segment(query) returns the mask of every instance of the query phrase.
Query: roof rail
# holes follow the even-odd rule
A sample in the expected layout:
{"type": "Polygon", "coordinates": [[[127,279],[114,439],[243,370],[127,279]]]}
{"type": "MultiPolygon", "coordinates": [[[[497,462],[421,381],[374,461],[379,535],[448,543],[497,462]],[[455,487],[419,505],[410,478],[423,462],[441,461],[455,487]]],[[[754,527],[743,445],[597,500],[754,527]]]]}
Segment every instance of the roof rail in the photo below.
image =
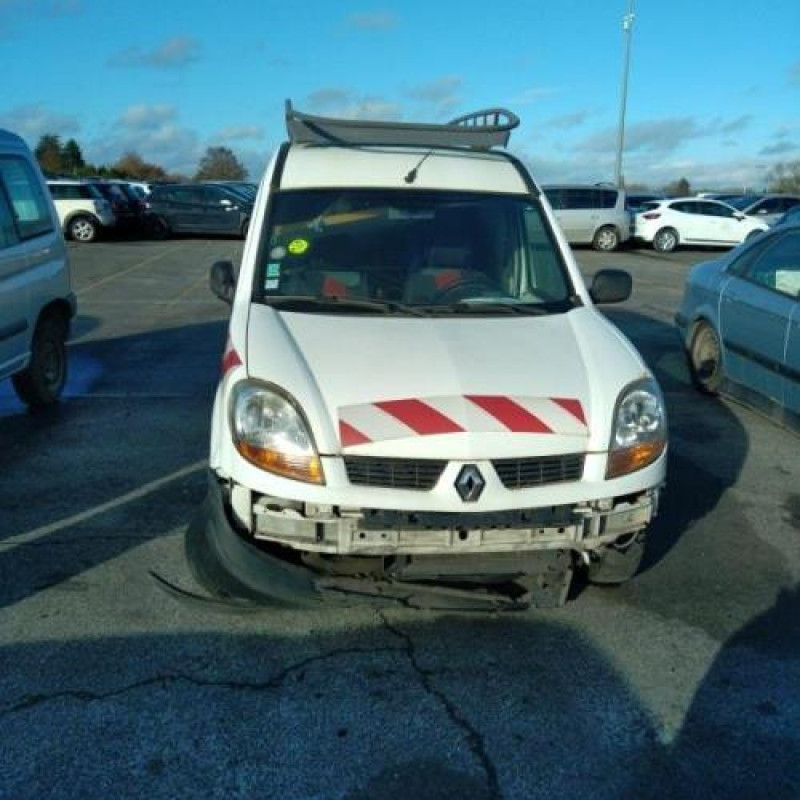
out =
{"type": "Polygon", "coordinates": [[[456,118],[448,123],[436,124],[368,121],[364,120],[329,118],[311,115],[297,111],[292,107],[291,100],[286,100],[286,122],[289,139],[294,143],[315,144],[403,146],[472,148],[484,150],[496,146],[506,147],[512,130],[519,125],[519,118],[508,110],[497,108],[482,110],[456,118]]]}

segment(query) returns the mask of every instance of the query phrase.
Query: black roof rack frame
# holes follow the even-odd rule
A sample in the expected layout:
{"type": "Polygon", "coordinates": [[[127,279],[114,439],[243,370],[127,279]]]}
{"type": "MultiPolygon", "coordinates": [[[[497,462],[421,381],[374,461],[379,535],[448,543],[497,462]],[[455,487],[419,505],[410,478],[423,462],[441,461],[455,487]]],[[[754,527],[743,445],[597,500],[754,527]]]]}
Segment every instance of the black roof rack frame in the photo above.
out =
{"type": "Polygon", "coordinates": [[[330,118],[311,115],[295,110],[290,101],[286,100],[286,122],[289,138],[292,143],[313,144],[331,144],[343,146],[363,146],[367,145],[463,148],[482,150],[507,146],[512,130],[519,125],[519,118],[510,111],[499,108],[486,109],[465,115],[443,124],[388,122],[330,118]]]}

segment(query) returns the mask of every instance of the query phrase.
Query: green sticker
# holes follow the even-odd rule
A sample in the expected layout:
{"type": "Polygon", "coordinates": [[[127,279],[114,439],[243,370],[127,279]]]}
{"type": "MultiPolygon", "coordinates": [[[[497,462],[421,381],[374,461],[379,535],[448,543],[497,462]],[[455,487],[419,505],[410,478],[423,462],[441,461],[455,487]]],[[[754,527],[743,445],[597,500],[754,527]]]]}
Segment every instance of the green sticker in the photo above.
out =
{"type": "Polygon", "coordinates": [[[281,264],[279,263],[272,262],[267,264],[267,278],[277,278],[280,276],[281,268],[281,264]]]}
{"type": "Polygon", "coordinates": [[[309,247],[309,242],[305,239],[299,238],[291,241],[288,245],[288,252],[294,255],[299,255],[305,253],[309,247]]]}

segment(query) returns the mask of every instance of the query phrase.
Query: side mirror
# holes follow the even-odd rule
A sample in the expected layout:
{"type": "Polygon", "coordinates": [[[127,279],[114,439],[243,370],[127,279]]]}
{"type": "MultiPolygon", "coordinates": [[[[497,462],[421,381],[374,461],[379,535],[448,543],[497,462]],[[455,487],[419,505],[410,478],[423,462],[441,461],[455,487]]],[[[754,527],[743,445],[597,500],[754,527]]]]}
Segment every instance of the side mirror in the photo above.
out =
{"type": "Polygon", "coordinates": [[[236,286],[236,279],[232,262],[228,260],[222,260],[214,263],[210,270],[210,289],[218,298],[229,304],[232,304],[236,286]]]}
{"type": "Polygon", "coordinates": [[[623,302],[631,296],[632,290],[632,278],[628,272],[616,269],[605,269],[600,271],[595,275],[590,288],[590,295],[594,303],[610,303],[623,302]]]}

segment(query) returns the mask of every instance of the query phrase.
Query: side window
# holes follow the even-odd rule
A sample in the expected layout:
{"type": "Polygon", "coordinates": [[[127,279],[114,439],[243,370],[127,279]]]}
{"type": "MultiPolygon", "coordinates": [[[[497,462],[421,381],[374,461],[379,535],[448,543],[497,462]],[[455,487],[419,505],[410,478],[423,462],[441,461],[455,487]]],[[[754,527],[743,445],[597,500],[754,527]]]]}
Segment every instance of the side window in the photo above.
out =
{"type": "Polygon", "coordinates": [[[64,195],[63,190],[64,186],[57,184],[49,184],[48,187],[54,200],[63,199],[64,195]]]}
{"type": "Polygon", "coordinates": [[[613,209],[617,205],[618,193],[612,190],[603,190],[596,193],[597,200],[599,201],[596,207],[604,209],[613,209]]]}
{"type": "Polygon", "coordinates": [[[562,191],[557,189],[549,189],[544,191],[553,210],[562,210],[564,207],[562,191]]]}
{"type": "Polygon", "coordinates": [[[682,213],[692,213],[692,208],[693,204],[685,202],[676,202],[669,205],[672,210],[682,213]]]}
{"type": "Polygon", "coordinates": [[[0,249],[4,249],[12,246],[19,241],[16,230],[12,210],[1,182],[0,183],[0,249]]]}
{"type": "Polygon", "coordinates": [[[594,208],[594,200],[590,190],[578,189],[568,189],[563,191],[564,203],[565,210],[582,210],[594,208]]]}
{"type": "Polygon", "coordinates": [[[13,157],[0,157],[0,176],[8,194],[21,238],[28,239],[53,231],[53,225],[48,204],[39,181],[30,166],[24,159],[13,157]]]}
{"type": "Polygon", "coordinates": [[[754,260],[745,274],[746,279],[794,298],[800,297],[800,232],[791,232],[781,237],[764,251],[762,255],[754,260]]]}
{"type": "Polygon", "coordinates": [[[733,218],[735,212],[723,205],[716,203],[707,202],[700,204],[703,209],[701,213],[704,213],[713,216],[725,218],[733,218]]]}

